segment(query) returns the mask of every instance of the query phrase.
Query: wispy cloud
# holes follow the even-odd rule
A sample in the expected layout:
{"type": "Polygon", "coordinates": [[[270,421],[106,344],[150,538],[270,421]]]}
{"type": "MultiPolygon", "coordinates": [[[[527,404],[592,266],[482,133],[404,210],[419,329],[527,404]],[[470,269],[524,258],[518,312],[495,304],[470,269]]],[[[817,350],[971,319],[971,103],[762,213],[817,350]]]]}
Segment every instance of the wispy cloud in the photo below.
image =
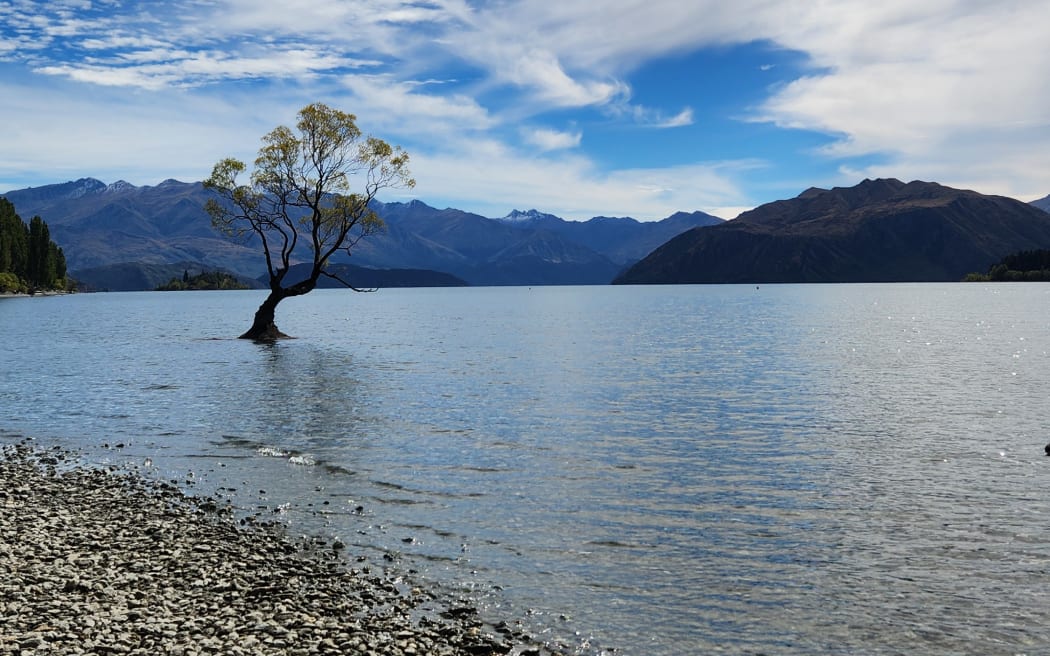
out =
{"type": "Polygon", "coordinates": [[[582,133],[578,132],[566,132],[542,128],[540,129],[525,130],[525,138],[527,142],[537,147],[543,151],[551,151],[569,149],[577,147],[581,143],[582,137],[582,133]]]}
{"type": "Polygon", "coordinates": [[[692,125],[694,121],[693,110],[688,107],[676,114],[671,116],[666,116],[662,111],[640,106],[633,106],[628,108],[628,111],[639,125],[662,129],[682,127],[692,125]]]}
{"type": "Polygon", "coordinates": [[[119,62],[98,59],[83,63],[43,66],[34,70],[42,74],[64,76],[77,81],[109,86],[127,86],[153,90],[173,86],[193,86],[229,80],[261,78],[273,79],[292,78],[299,80],[337,69],[372,66],[374,62],[341,59],[312,49],[292,49],[272,52],[257,56],[232,56],[225,53],[150,50],[118,55],[119,62]]]}
{"type": "Polygon", "coordinates": [[[67,80],[46,89],[0,80],[0,96],[8,100],[0,105],[0,125],[4,125],[5,157],[0,167],[0,191],[38,184],[40,179],[53,183],[91,175],[108,182],[123,178],[137,184],[154,184],[169,177],[189,181],[206,178],[213,163],[226,155],[252,160],[262,135],[275,126],[272,117],[293,107],[248,98],[237,92],[220,99],[191,97],[177,90],[130,94],[118,87],[101,87],[89,95],[79,97],[72,113],[68,103],[77,84],[67,80]]]}
{"type": "Polygon", "coordinates": [[[477,199],[471,210],[492,217],[504,216],[515,208],[535,206],[565,218],[585,220],[597,215],[631,216],[645,220],[660,219],[684,208],[705,208],[713,212],[733,205],[744,193],[733,180],[737,171],[756,166],[755,162],[714,162],[667,168],[634,168],[603,172],[584,157],[563,155],[543,158],[527,157],[497,142],[479,140],[465,143],[463,152],[424,153],[412,161],[418,184],[415,194],[439,204],[468,194],[477,199]]]}
{"type": "Polygon", "coordinates": [[[1050,124],[1045,111],[1050,105],[1050,87],[1044,83],[1050,72],[1050,49],[1046,48],[1045,26],[1050,19],[1050,4],[1039,2],[988,3],[963,1],[916,4],[908,2],[842,2],[803,15],[800,21],[787,21],[770,33],[787,47],[804,49],[825,72],[800,79],[778,91],[762,105],[761,118],[781,125],[839,136],[823,153],[833,159],[880,152],[888,161],[857,172],[935,179],[950,184],[982,179],[984,191],[1027,196],[1047,188],[1050,171],[1050,124]],[[992,161],[1000,173],[989,177],[977,172],[986,170],[992,161]]]}
{"type": "Polygon", "coordinates": [[[452,93],[445,95],[425,93],[424,89],[433,87],[412,82],[402,82],[388,75],[347,75],[342,78],[342,86],[352,94],[356,114],[367,115],[369,122],[384,130],[392,130],[405,135],[427,134],[439,142],[455,140],[460,133],[484,130],[493,126],[496,122],[485,108],[467,95],[452,93]]]}
{"type": "Polygon", "coordinates": [[[1022,197],[1045,196],[1050,186],[1050,49],[1045,46],[1050,4],[1042,0],[929,0],[833,0],[817,3],[802,0],[648,0],[558,0],[513,0],[491,4],[458,0],[357,0],[348,3],[301,0],[177,0],[166,3],[0,1],[0,123],[9,129],[0,180],[67,167],[77,175],[204,177],[212,161],[225,153],[250,158],[259,136],[312,100],[331,102],[359,115],[361,126],[410,148],[420,196],[453,197],[503,213],[518,205],[585,216],[602,213],[631,213],[652,218],[668,210],[744,206],[757,195],[744,186],[754,163],[698,150],[692,163],[638,168],[631,152],[591,151],[595,124],[618,134],[659,127],[638,140],[700,134],[709,116],[704,103],[720,99],[724,89],[693,89],[689,77],[679,80],[685,100],[636,99],[631,82],[648,66],[708,49],[760,42],[805,56],[809,67],[794,80],[777,61],[750,62],[779,83],[759,90],[750,106],[724,109],[779,134],[801,131],[823,135],[822,146],[785,154],[780,176],[799,176],[790,159],[823,162],[839,177],[880,175],[928,179],[1022,197]]]}
{"type": "Polygon", "coordinates": [[[580,107],[605,104],[627,95],[627,87],[624,83],[611,78],[603,79],[591,76],[571,76],[564,68],[554,52],[518,43],[507,44],[489,42],[484,49],[479,45],[474,48],[474,63],[485,63],[495,82],[531,90],[534,95],[531,102],[548,107],[580,107]]]}

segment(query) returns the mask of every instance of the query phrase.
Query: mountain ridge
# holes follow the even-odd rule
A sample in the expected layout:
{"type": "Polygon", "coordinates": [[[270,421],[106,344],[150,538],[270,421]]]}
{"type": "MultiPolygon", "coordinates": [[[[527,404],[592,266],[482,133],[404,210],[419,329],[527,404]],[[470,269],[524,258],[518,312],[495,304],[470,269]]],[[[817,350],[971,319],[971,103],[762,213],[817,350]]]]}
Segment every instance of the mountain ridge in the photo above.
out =
{"type": "Polygon", "coordinates": [[[864,181],[853,187],[809,188],[794,198],[767,203],[719,226],[685,232],[662,246],[618,277],[617,283],[891,282],[959,280],[971,271],[982,271],[1002,257],[1016,251],[1050,247],[1050,214],[1011,198],[981,194],[923,181],[904,182],[891,178],[864,181]]]}
{"type": "MultiPolygon", "coordinates": [[[[511,213],[521,220],[494,219],[451,208],[439,210],[417,200],[406,203],[375,203],[374,209],[386,221],[386,230],[359,242],[351,257],[333,258],[333,264],[346,263],[373,269],[420,269],[445,273],[473,284],[603,284],[672,236],[696,226],[722,223],[722,219],[701,213],[680,213],[659,222],[641,222],[628,218],[608,220],[602,216],[580,224],[537,211],[511,213]]],[[[57,243],[63,244],[73,276],[80,271],[133,262],[154,266],[192,261],[204,268],[222,268],[252,279],[265,272],[263,258],[257,245],[233,242],[216,233],[202,207],[210,195],[199,182],[186,183],[170,179],[153,186],[136,187],[122,180],[107,184],[92,177],[4,193],[22,214],[43,216],[50,224],[57,243]]]]}

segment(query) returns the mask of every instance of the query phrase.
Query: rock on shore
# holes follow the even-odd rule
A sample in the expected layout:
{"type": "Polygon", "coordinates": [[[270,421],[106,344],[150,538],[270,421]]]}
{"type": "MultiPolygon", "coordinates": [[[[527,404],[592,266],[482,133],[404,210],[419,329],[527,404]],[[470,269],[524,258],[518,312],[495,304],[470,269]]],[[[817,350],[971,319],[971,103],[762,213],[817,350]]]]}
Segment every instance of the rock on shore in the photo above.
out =
{"type": "Polygon", "coordinates": [[[268,654],[425,655],[552,654],[506,625],[486,629],[471,606],[436,602],[435,596],[388,574],[350,568],[339,543],[290,538],[279,525],[240,525],[212,499],[187,496],[176,487],[124,472],[77,467],[73,457],[61,450],[37,451],[24,444],[0,446],[0,654],[268,654]]]}

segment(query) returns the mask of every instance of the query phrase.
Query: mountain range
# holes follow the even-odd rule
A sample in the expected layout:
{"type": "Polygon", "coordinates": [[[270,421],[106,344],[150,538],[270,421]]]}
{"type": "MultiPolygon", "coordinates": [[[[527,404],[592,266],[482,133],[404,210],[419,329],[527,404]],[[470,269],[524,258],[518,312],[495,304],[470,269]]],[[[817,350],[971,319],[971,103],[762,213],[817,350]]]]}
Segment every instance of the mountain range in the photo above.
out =
{"type": "Polygon", "coordinates": [[[922,181],[906,183],[896,179],[865,180],[854,187],[826,189],[811,188],[792,199],[768,203],[717,226],[690,230],[670,240],[618,277],[616,283],[888,282],[907,281],[960,281],[968,272],[982,272],[1006,255],[1024,250],[1050,248],[1050,214],[1031,204],[1000,196],[990,196],[922,181]]]}
{"type": "MultiPolygon", "coordinates": [[[[1050,196],[1028,204],[1009,198],[950,188],[928,181],[866,180],[853,187],[810,188],[795,198],[764,204],[728,222],[701,212],[678,213],[658,222],[641,222],[628,218],[597,217],[579,223],[534,210],[512,212],[503,218],[489,218],[451,208],[437,209],[420,201],[374,204],[387,229],[358,243],[351,258],[333,262],[354,286],[527,285],[628,283],[696,283],[938,281],[958,280],[970,272],[982,272],[1005,256],[1023,250],[1050,248],[1050,196]]],[[[186,271],[225,270],[258,287],[264,262],[257,244],[232,242],[215,232],[203,207],[210,195],[201,184],[167,180],[155,186],[137,187],[122,181],[108,185],[92,178],[5,193],[21,217],[42,216],[65,253],[71,276],[97,289],[150,289],[186,271]]]]}
{"type": "MultiPolygon", "coordinates": [[[[701,212],[679,213],[658,222],[642,222],[629,218],[597,217],[585,222],[568,221],[533,210],[494,219],[454,209],[439,210],[419,201],[404,203],[375,203],[375,210],[386,222],[386,230],[361,241],[353,251],[352,264],[365,269],[415,270],[416,279],[395,273],[387,279],[417,280],[422,284],[461,284],[457,280],[476,285],[604,284],[673,236],[695,227],[720,224],[723,220],[701,212]],[[439,272],[451,277],[423,275],[426,271],[439,272]]],[[[220,269],[253,279],[265,274],[263,258],[257,245],[229,241],[214,230],[203,207],[210,195],[201,184],[167,180],[157,185],[138,187],[122,181],[108,185],[91,177],[75,181],[3,193],[23,217],[40,216],[48,223],[53,239],[63,248],[72,277],[100,288],[117,289],[120,279],[132,280],[134,286],[145,285],[175,269],[220,269]]],[[[345,258],[332,264],[350,264],[345,258]]]]}

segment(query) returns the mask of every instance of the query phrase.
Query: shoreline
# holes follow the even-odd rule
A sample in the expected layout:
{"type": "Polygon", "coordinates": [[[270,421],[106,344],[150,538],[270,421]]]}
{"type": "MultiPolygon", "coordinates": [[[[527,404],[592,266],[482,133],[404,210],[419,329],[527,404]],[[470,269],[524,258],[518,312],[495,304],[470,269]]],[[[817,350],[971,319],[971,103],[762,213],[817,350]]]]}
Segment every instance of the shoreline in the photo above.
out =
{"type": "Polygon", "coordinates": [[[76,292],[53,290],[46,290],[32,293],[0,292],[0,299],[7,298],[24,298],[45,297],[62,296],[74,294],[76,292]]]}
{"type": "Polygon", "coordinates": [[[538,656],[564,654],[503,621],[494,627],[483,624],[473,604],[444,599],[398,575],[352,566],[344,544],[319,537],[292,538],[281,523],[235,520],[231,508],[215,498],[191,496],[176,486],[127,471],[83,465],[76,454],[57,447],[44,450],[25,440],[0,445],[0,653],[241,654],[493,655],[538,656]]]}

